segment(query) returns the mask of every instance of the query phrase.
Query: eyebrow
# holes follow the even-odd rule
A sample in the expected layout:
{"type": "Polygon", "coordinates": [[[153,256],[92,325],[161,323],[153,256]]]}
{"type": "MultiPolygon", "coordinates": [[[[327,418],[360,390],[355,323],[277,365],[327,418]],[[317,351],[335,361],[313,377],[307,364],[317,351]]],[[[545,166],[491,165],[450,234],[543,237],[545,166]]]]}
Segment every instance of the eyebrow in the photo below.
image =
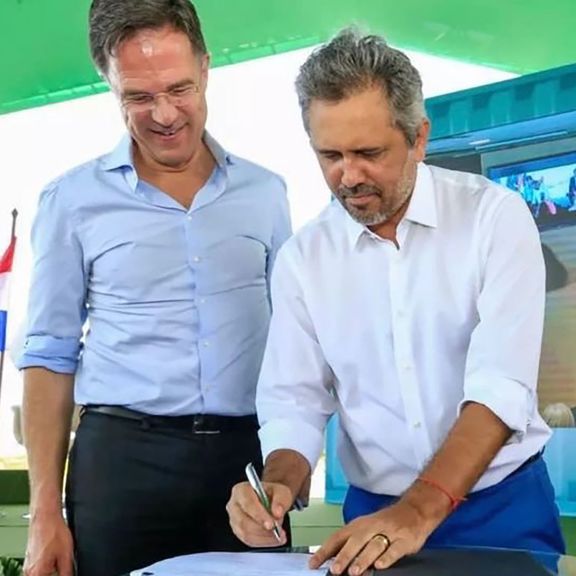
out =
{"type": "Polygon", "coordinates": [[[194,80],[188,79],[187,80],[183,80],[175,83],[169,86],[166,90],[167,91],[168,91],[179,88],[190,86],[197,86],[197,84],[194,80]]]}
{"type": "MultiPolygon", "coordinates": [[[[375,147],[357,148],[347,151],[356,154],[375,153],[384,150],[384,147],[380,147],[377,146],[375,147]]],[[[317,148],[316,152],[320,154],[342,154],[343,152],[339,150],[327,148],[317,148]]]]}
{"type": "MultiPolygon", "coordinates": [[[[172,84],[168,86],[165,90],[159,92],[168,92],[172,90],[189,86],[197,86],[196,82],[190,79],[186,79],[172,84]]],[[[122,92],[122,96],[130,96],[144,94],[150,94],[150,92],[143,90],[131,89],[127,89],[122,92]]]]}

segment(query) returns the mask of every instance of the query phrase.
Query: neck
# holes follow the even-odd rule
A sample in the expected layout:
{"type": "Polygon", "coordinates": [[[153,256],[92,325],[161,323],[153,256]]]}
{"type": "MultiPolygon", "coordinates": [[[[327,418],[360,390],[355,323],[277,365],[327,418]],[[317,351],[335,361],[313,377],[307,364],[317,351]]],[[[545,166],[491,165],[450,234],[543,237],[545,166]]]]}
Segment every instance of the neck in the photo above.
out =
{"type": "Polygon", "coordinates": [[[398,225],[404,216],[407,210],[410,200],[411,194],[395,213],[388,219],[384,222],[371,226],[367,228],[380,237],[392,241],[398,249],[399,247],[397,240],[397,229],[398,225]]]}
{"type": "Polygon", "coordinates": [[[134,144],[134,165],[139,178],[151,184],[170,196],[188,209],[191,205],[196,194],[208,180],[214,168],[216,161],[203,141],[194,156],[187,163],[177,167],[165,166],[144,157],[138,147],[134,144]]]}
{"type": "Polygon", "coordinates": [[[172,179],[180,179],[183,177],[196,177],[200,174],[207,172],[210,173],[214,167],[215,161],[206,144],[202,141],[196,152],[183,164],[176,166],[172,166],[164,165],[145,155],[133,140],[133,160],[136,171],[140,178],[148,181],[172,179]]]}

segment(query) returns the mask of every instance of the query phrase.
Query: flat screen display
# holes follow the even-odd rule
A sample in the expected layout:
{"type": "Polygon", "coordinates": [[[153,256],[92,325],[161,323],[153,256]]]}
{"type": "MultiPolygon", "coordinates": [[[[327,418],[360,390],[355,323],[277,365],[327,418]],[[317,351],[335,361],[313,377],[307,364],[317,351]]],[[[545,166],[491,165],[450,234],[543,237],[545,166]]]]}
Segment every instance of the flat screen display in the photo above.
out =
{"type": "Polygon", "coordinates": [[[504,165],[491,167],[487,171],[488,178],[521,194],[529,207],[539,228],[543,229],[576,224],[576,152],[562,154],[504,165]]]}

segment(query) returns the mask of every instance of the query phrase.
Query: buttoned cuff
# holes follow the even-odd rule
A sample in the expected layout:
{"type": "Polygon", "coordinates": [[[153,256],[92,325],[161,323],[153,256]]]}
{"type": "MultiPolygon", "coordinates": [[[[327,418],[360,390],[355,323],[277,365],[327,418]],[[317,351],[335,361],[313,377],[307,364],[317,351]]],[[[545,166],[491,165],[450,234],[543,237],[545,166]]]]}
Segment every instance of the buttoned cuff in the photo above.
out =
{"type": "Polygon", "coordinates": [[[264,462],[269,454],[276,450],[285,449],[293,450],[299,453],[306,458],[312,470],[314,470],[322,451],[324,443],[324,432],[301,420],[276,419],[266,422],[260,429],[259,434],[264,462]]]}

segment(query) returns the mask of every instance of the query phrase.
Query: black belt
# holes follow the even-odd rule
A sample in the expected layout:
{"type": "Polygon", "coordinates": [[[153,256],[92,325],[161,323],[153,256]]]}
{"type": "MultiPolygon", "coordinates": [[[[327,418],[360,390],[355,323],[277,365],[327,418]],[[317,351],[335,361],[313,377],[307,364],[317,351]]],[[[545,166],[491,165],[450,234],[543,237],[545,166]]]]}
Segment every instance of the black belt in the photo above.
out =
{"type": "Polygon", "coordinates": [[[113,417],[140,422],[145,427],[178,429],[200,434],[214,434],[222,432],[256,431],[259,427],[257,415],[235,416],[229,416],[209,414],[194,414],[178,416],[170,416],[150,415],[122,407],[107,405],[88,405],[83,407],[82,414],[100,414],[113,417]]]}

